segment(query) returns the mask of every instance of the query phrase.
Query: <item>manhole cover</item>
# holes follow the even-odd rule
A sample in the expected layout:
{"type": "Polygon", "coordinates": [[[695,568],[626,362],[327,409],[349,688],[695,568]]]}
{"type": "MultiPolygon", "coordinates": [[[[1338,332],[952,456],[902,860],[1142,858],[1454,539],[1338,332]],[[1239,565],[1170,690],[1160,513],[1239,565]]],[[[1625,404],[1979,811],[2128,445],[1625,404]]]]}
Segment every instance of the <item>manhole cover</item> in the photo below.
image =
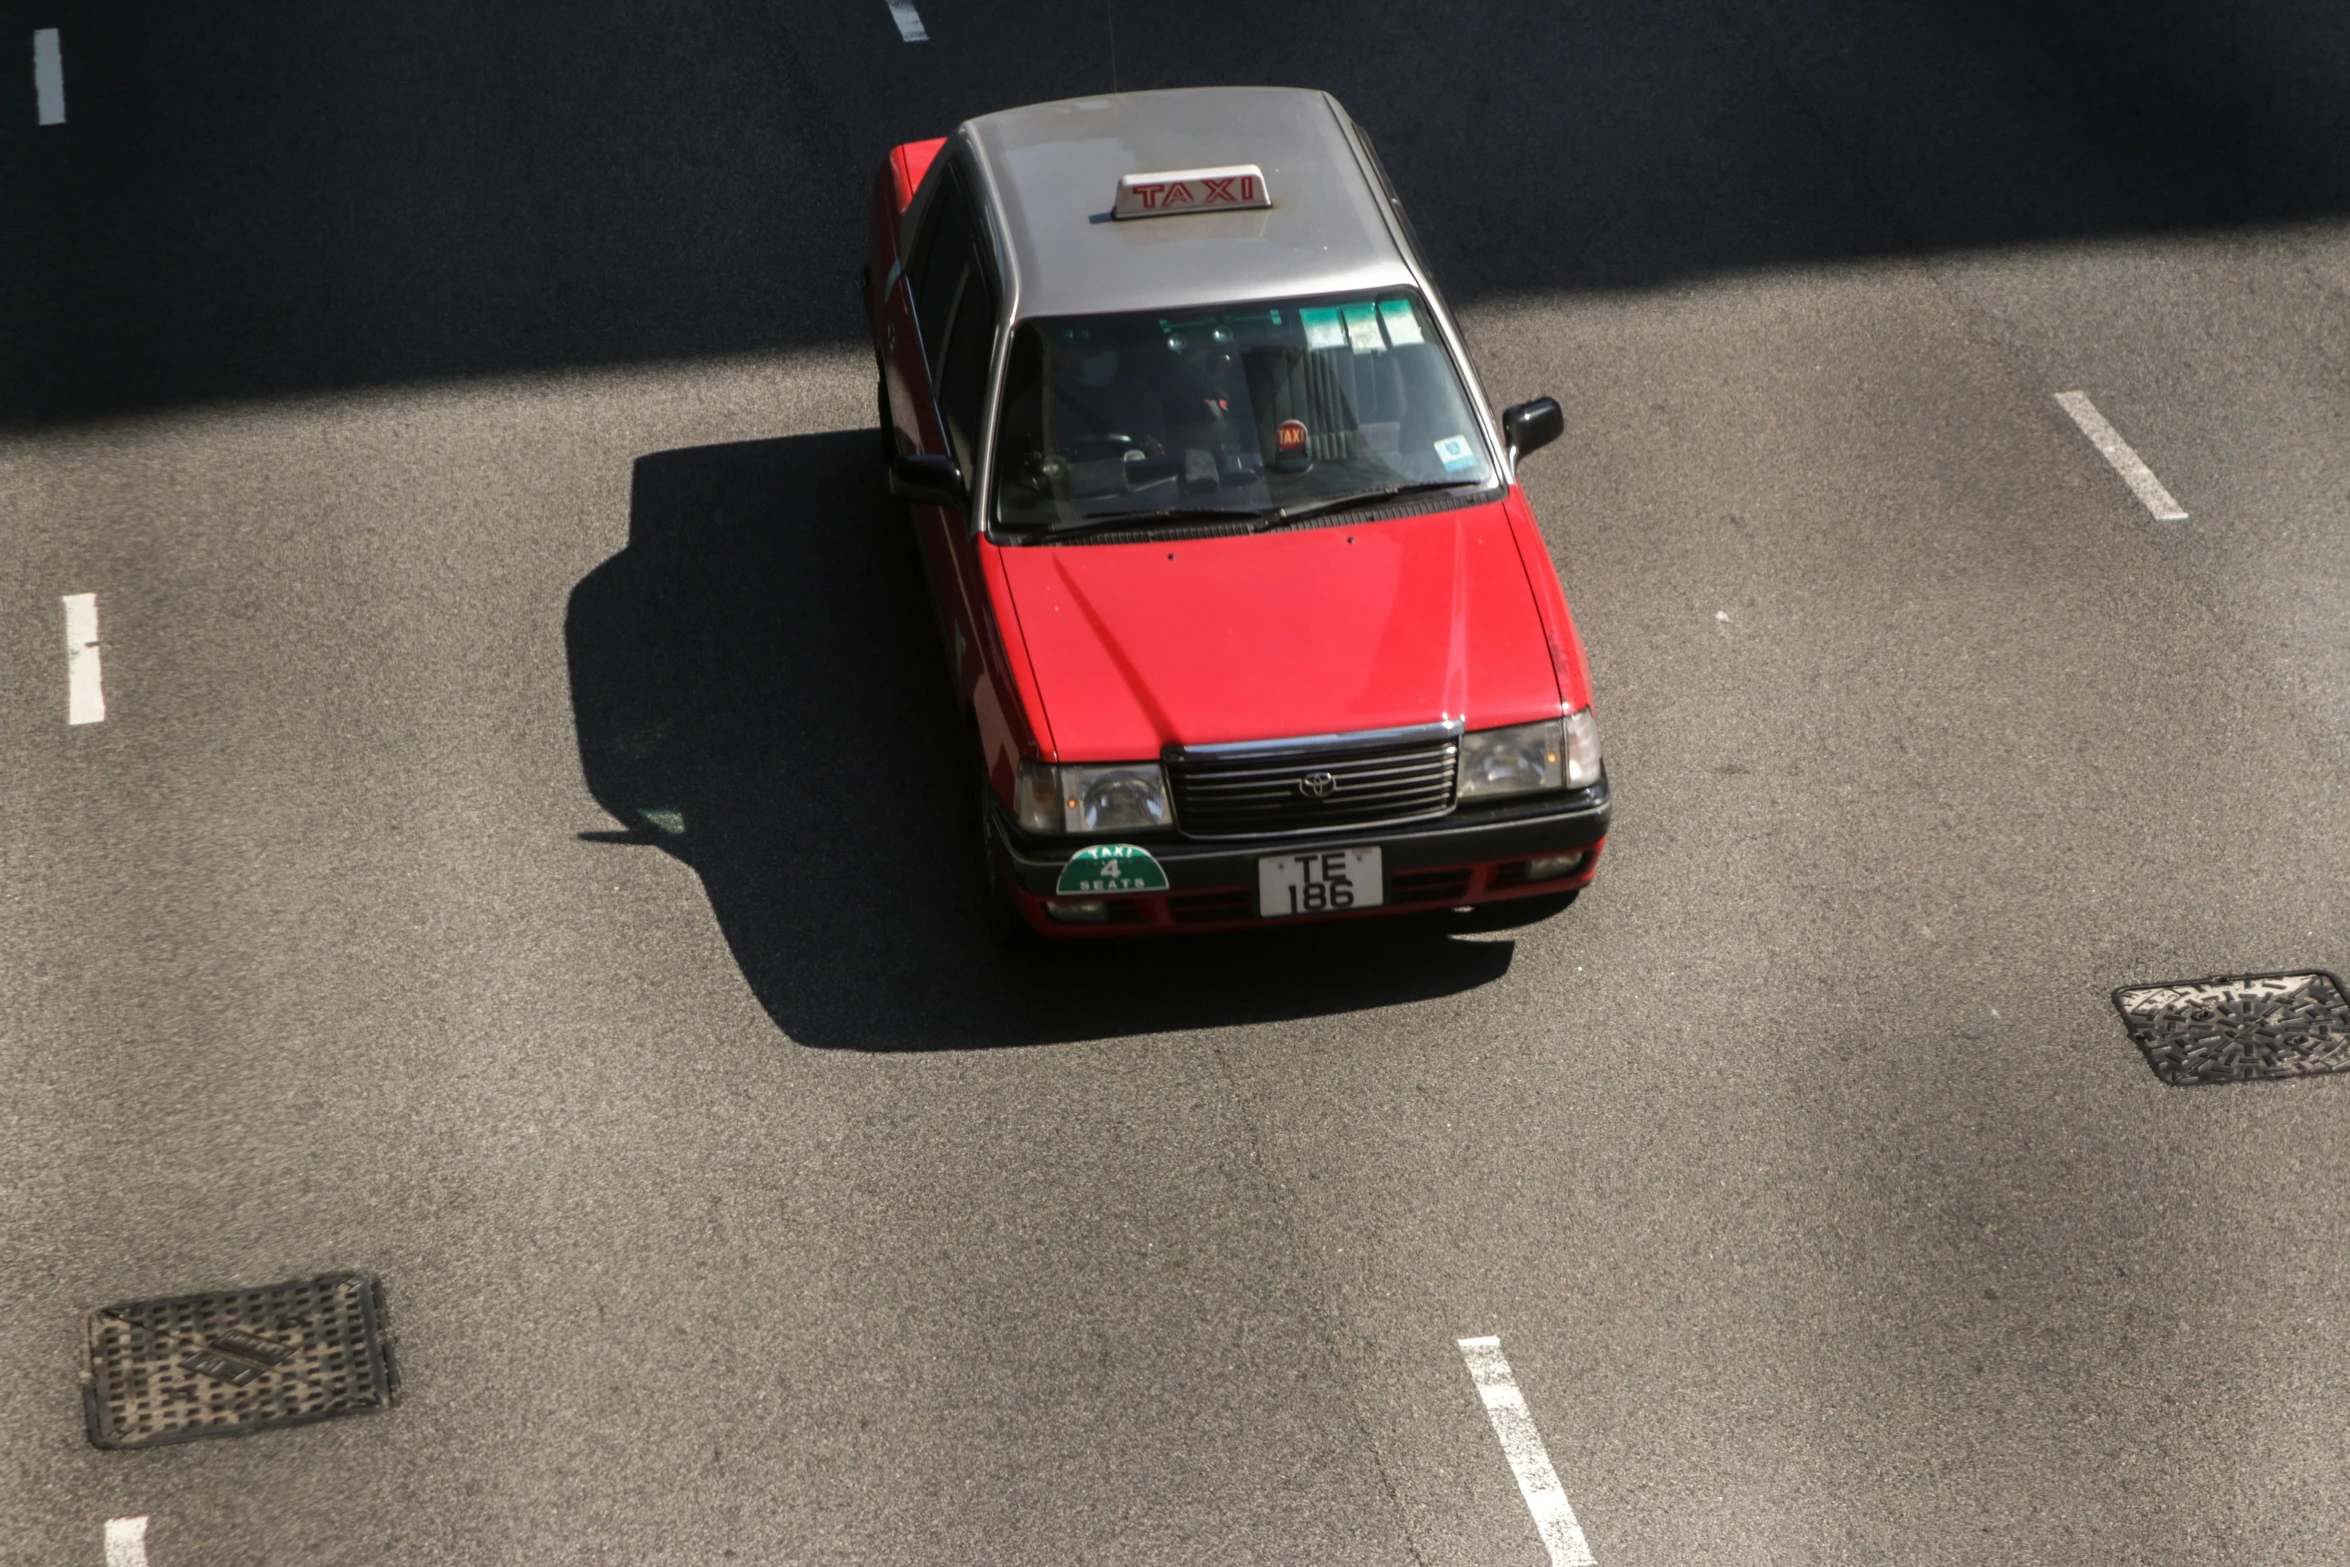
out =
{"type": "Polygon", "coordinates": [[[397,1383],[382,1340],[380,1291],[373,1277],[332,1274],[258,1288],[112,1305],[89,1312],[84,1321],[85,1363],[81,1376],[89,1440],[100,1448],[133,1448],[281,1427],[384,1406],[397,1383]]]}
{"type": "Polygon", "coordinates": [[[2350,1001],[2339,978],[2328,972],[2316,971],[2228,977],[2118,989],[2112,999],[2153,1071],[2166,1083],[2184,1085],[2298,1077],[2350,1069],[2350,1001]]]}

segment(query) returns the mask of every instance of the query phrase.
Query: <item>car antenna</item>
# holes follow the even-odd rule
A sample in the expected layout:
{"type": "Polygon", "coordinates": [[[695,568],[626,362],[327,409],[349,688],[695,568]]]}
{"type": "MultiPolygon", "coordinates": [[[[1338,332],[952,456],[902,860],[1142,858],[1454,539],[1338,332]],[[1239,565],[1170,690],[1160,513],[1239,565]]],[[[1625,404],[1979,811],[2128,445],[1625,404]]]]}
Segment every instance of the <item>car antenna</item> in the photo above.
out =
{"type": "Polygon", "coordinates": [[[1108,36],[1112,93],[1116,94],[1119,90],[1116,57],[1114,17],[1114,0],[1105,0],[1105,22],[1108,36]]]}

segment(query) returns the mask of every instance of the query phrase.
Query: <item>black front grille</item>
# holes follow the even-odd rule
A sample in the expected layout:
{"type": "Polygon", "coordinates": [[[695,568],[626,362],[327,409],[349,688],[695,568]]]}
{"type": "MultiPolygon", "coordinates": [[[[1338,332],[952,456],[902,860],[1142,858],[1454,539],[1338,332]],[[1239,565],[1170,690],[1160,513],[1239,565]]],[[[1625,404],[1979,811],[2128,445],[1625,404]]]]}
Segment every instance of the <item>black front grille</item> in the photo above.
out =
{"type": "Polygon", "coordinates": [[[1447,737],[1371,748],[1347,748],[1337,744],[1275,755],[1246,751],[1230,755],[1184,755],[1169,762],[1178,827],[1192,837],[1250,837],[1402,822],[1442,815],[1453,807],[1457,743],[1447,737]]]}

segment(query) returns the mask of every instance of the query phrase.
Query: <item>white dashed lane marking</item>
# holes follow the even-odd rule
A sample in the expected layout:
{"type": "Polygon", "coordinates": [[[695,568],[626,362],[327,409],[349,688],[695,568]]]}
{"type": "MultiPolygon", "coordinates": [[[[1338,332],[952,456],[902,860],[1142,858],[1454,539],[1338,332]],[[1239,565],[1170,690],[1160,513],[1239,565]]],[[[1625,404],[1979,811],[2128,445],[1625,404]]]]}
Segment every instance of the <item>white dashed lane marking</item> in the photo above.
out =
{"type": "Polygon", "coordinates": [[[1553,1567],[1594,1567],[1595,1561],[1496,1336],[1460,1338],[1458,1344],[1553,1567]]]}
{"type": "Polygon", "coordinates": [[[149,1517],[141,1516],[116,1518],[108,1521],[105,1530],[105,1567],[148,1567],[145,1538],[149,1517]]]}
{"type": "Polygon", "coordinates": [[[43,126],[62,124],[66,119],[60,36],[57,28],[43,28],[33,32],[34,76],[39,124],[43,126]]]}
{"type": "Polygon", "coordinates": [[[2056,394],[2056,400],[2156,519],[2164,521],[2185,521],[2189,516],[2083,392],[2071,391],[2056,394]]]}
{"type": "Polygon", "coordinates": [[[887,0],[889,9],[903,41],[910,43],[929,40],[926,28],[914,4],[909,0],[887,0]]]}
{"type": "Polygon", "coordinates": [[[100,660],[98,611],[94,593],[63,595],[69,693],[69,724],[78,725],[102,722],[106,715],[100,660]]]}

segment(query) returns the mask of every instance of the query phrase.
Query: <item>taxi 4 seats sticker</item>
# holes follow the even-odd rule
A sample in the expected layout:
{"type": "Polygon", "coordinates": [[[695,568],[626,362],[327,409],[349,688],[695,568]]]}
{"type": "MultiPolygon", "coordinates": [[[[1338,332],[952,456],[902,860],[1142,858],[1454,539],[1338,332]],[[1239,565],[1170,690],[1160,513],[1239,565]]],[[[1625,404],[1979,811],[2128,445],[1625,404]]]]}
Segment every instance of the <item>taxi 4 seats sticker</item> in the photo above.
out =
{"type": "Polygon", "coordinates": [[[1089,846],[1077,852],[1063,869],[1055,891],[1061,894],[1110,894],[1165,891],[1169,883],[1163,868],[1146,849],[1121,843],[1089,846]]]}

